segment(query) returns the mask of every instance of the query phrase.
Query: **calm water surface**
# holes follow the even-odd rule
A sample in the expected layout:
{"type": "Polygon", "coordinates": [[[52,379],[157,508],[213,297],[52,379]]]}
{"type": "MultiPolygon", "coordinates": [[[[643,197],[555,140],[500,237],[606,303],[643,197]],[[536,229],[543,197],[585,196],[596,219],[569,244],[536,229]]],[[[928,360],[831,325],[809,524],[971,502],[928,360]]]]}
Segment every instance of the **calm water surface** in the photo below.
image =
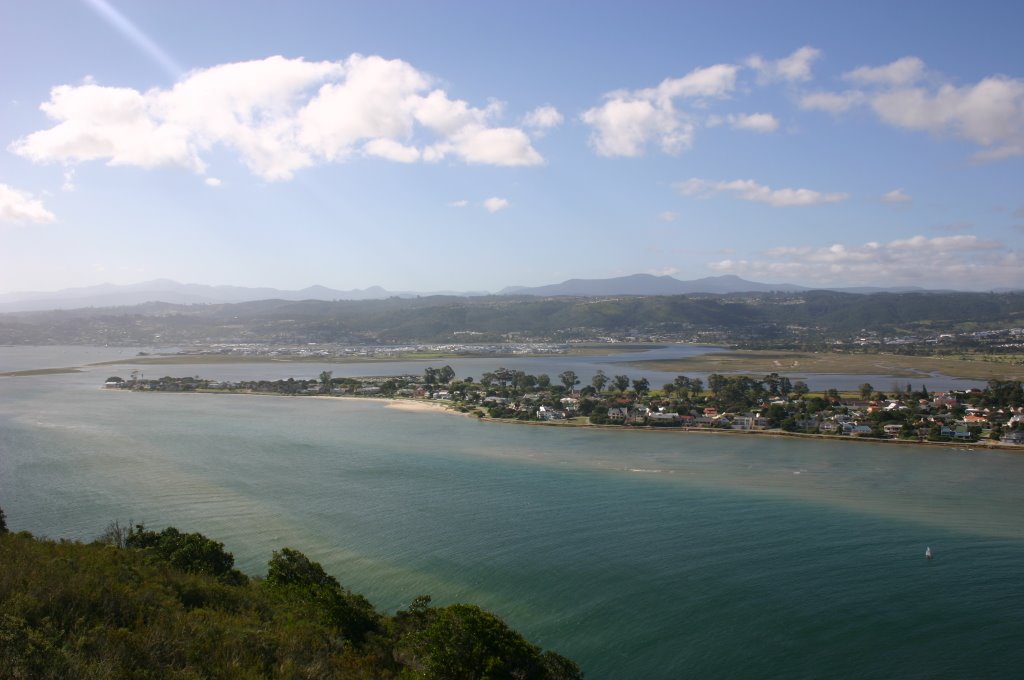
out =
{"type": "MultiPolygon", "coordinates": [[[[128,394],[97,389],[111,368],[101,367],[78,374],[0,378],[0,501],[13,527],[52,537],[91,538],[113,519],[197,530],[223,541],[248,573],[262,573],[271,551],[287,545],[301,550],[383,609],[394,610],[424,592],[439,602],[470,601],[495,611],[538,643],[577,658],[590,678],[771,677],[1013,677],[1024,664],[1024,584],[1024,455],[865,444],[808,442],[761,437],[603,431],[495,425],[443,414],[401,412],[371,401],[218,395],[128,394]],[[922,555],[929,544],[937,557],[928,563],[922,555]]],[[[8,358],[1,365],[38,362],[43,356],[8,358]]]]}
{"type": "MultiPolygon", "coordinates": [[[[106,367],[110,373],[127,377],[133,369],[151,377],[167,375],[201,377],[205,379],[228,380],[315,378],[323,371],[332,371],[335,377],[363,377],[369,375],[421,375],[427,366],[451,365],[458,376],[479,378],[483,373],[503,367],[535,375],[546,374],[557,383],[557,375],[566,369],[575,371],[585,386],[599,369],[609,376],[624,374],[634,378],[646,378],[654,389],[672,382],[679,373],[649,370],[627,362],[677,359],[719,351],[719,347],[677,344],[658,346],[645,349],[591,356],[575,355],[557,355],[530,357],[452,358],[429,360],[379,361],[364,363],[330,363],[269,361],[261,363],[211,364],[207,363],[162,365],[140,364],[134,361],[135,349],[89,348],[89,359],[81,359],[82,363],[123,358],[123,362],[106,367]]],[[[937,373],[922,373],[910,379],[884,375],[814,374],[789,371],[784,374],[794,380],[803,380],[814,390],[838,389],[855,390],[866,381],[881,389],[900,388],[911,382],[915,388],[924,383],[930,390],[966,389],[982,385],[979,381],[954,378],[937,373]]],[[[13,347],[0,349],[0,372],[28,368],[76,365],[74,357],[83,348],[73,347],[54,348],[13,347]]],[[[175,353],[177,348],[147,349],[151,353],[175,353]]],[[[707,374],[690,372],[691,377],[707,378],[707,374]]]]}

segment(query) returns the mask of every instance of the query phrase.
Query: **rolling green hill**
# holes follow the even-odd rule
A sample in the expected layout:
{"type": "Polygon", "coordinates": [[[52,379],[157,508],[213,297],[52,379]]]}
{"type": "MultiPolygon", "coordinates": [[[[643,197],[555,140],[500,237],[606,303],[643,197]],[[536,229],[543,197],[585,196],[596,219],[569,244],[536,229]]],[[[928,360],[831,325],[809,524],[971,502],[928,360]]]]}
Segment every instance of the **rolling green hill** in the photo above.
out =
{"type": "Polygon", "coordinates": [[[516,337],[562,340],[608,334],[637,334],[671,336],[681,339],[710,331],[731,338],[769,340],[798,336],[813,338],[847,336],[863,329],[884,333],[1000,328],[1024,325],[1024,293],[962,293],[934,292],[855,294],[821,291],[808,292],[634,297],[435,297],[362,301],[292,301],[274,300],[214,305],[176,305],[153,303],[131,307],[0,314],[0,344],[106,344],[139,345],[202,342],[362,342],[385,343],[456,341],[471,334],[475,340],[496,341],[516,337]]]}

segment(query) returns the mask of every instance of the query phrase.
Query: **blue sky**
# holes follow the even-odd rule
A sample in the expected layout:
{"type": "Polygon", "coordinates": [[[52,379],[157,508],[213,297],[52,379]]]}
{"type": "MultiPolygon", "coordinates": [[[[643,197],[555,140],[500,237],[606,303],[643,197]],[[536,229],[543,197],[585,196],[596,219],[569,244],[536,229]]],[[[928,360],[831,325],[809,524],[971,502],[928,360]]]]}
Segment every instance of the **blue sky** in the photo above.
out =
{"type": "Polygon", "coordinates": [[[169,278],[185,282],[295,288],[319,284],[344,290],[379,285],[393,291],[486,290],[646,272],[687,279],[721,274],[808,285],[908,285],[975,290],[1024,286],[1024,8],[1020,2],[935,3],[335,2],[0,0],[0,293],[169,278]]]}

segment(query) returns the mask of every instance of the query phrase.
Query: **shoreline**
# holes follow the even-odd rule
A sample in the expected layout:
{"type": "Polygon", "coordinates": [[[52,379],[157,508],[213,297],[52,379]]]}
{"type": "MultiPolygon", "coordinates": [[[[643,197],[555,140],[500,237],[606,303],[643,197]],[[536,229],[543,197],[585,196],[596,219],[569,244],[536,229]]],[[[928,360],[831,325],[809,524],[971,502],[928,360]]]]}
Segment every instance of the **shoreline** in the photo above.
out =
{"type": "MultiPolygon", "coordinates": [[[[215,390],[198,390],[187,392],[167,392],[163,394],[224,395],[251,396],[329,400],[366,401],[381,403],[386,408],[398,411],[429,413],[443,413],[454,416],[471,417],[479,422],[500,425],[576,428],[639,433],[684,434],[704,434],[720,436],[746,436],[808,439],[851,443],[899,445],[969,451],[979,449],[1012,453],[1024,453],[1024,447],[998,441],[970,442],[950,442],[871,438],[815,433],[788,432],[780,430],[738,430],[717,428],[630,426],[571,421],[529,421],[506,418],[477,417],[477,409],[466,412],[460,412],[447,403],[412,398],[315,395],[289,395],[261,392],[231,392],[215,390]]],[[[130,390],[110,390],[100,387],[100,392],[133,392],[130,390]]]]}

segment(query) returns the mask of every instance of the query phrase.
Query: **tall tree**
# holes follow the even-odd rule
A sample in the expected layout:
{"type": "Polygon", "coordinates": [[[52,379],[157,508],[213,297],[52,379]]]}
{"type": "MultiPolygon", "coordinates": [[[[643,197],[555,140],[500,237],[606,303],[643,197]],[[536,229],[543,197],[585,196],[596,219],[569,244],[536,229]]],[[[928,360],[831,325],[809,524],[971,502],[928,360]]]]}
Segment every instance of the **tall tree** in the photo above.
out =
{"type": "Polygon", "coordinates": [[[650,387],[649,381],[645,378],[640,378],[632,380],[633,389],[636,394],[638,399],[642,399],[649,391],[650,387]]]}
{"type": "Polygon", "coordinates": [[[604,388],[608,383],[609,379],[603,370],[598,369],[594,376],[592,377],[591,384],[599,394],[604,388]]]}
{"type": "Polygon", "coordinates": [[[571,392],[580,381],[576,373],[571,370],[567,370],[559,374],[559,378],[567,391],[571,392]]]}
{"type": "Polygon", "coordinates": [[[794,387],[792,381],[787,377],[781,377],[779,381],[779,391],[782,396],[787,396],[793,391],[794,387]]]}
{"type": "Polygon", "coordinates": [[[720,374],[713,373],[708,376],[707,384],[713,395],[716,399],[728,383],[728,378],[720,374]]]}
{"type": "Polygon", "coordinates": [[[865,382],[859,386],[860,395],[862,399],[869,399],[871,395],[874,390],[873,386],[869,383],[865,382]]]}
{"type": "Polygon", "coordinates": [[[620,393],[624,392],[629,386],[631,381],[628,375],[616,375],[613,379],[613,383],[616,388],[620,393]]]}
{"type": "Polygon", "coordinates": [[[332,371],[322,371],[319,377],[321,384],[321,393],[329,393],[331,388],[332,371]]]}
{"type": "Polygon", "coordinates": [[[704,382],[699,378],[693,378],[690,382],[691,398],[694,399],[702,393],[704,389],[704,382]]]}

